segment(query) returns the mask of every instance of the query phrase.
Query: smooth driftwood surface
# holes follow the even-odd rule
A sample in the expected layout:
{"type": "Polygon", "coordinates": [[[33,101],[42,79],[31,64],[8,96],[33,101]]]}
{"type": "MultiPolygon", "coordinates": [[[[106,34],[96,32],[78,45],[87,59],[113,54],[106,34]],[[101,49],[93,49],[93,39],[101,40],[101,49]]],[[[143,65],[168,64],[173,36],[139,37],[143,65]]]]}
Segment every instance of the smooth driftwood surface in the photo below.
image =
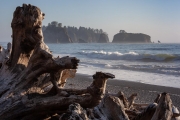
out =
{"type": "Polygon", "coordinates": [[[9,42],[6,50],[0,46],[0,120],[40,120],[44,119],[49,120],[90,120],[88,119],[97,120],[162,120],[172,120],[170,119],[179,120],[179,111],[173,104],[168,93],[163,93],[158,96],[152,104],[139,104],[135,103],[136,93],[127,98],[121,91],[116,94],[108,93],[106,90],[106,83],[108,78],[114,78],[115,76],[109,73],[97,72],[93,75],[93,82],[85,89],[66,89],[64,88],[67,78],[75,76],[76,70],[79,62],[78,58],[65,56],[61,58],[57,57],[53,57],[48,47],[43,41],[42,26],[42,21],[45,15],[38,7],[30,5],[23,4],[22,7],[17,7],[14,13],[11,25],[12,29],[12,47],[9,42]]]}

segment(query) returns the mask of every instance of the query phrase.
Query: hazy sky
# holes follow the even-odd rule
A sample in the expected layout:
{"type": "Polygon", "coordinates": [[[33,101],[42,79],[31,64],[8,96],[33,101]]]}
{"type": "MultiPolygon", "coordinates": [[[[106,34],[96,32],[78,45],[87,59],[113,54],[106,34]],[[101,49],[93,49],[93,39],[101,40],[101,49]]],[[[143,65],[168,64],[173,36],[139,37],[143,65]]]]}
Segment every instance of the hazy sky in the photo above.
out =
{"type": "Polygon", "coordinates": [[[79,26],[95,28],[99,29],[103,29],[103,31],[107,32],[109,37],[110,41],[112,41],[114,35],[120,31],[118,30],[124,30],[130,33],[142,33],[150,35],[152,41],[157,42],[159,39],[161,42],[176,43],[180,43],[180,0],[0,0],[0,41],[11,41],[11,22],[13,15],[13,13],[17,6],[22,6],[23,3],[30,4],[37,6],[45,13],[45,18],[43,21],[43,25],[47,25],[52,21],[56,21],[60,22],[64,26],[72,26],[79,27],[79,26]]]}

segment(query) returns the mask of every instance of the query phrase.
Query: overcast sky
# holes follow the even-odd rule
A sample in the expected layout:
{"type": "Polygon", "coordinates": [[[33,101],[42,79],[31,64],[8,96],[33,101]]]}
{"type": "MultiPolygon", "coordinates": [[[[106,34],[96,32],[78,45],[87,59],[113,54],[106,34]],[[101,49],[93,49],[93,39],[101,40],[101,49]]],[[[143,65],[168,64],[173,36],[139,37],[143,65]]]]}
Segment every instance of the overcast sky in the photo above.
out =
{"type": "Polygon", "coordinates": [[[11,22],[13,15],[13,13],[17,6],[22,6],[23,3],[30,4],[37,6],[45,13],[45,18],[43,21],[43,25],[47,25],[52,21],[57,21],[64,26],[73,26],[77,27],[81,26],[86,27],[90,27],[96,29],[103,29],[103,31],[107,32],[109,37],[110,41],[112,41],[114,35],[120,31],[118,30],[124,30],[129,33],[142,33],[150,35],[152,41],[156,42],[159,40],[165,43],[180,43],[180,0],[0,0],[0,41],[11,41],[11,37],[12,32],[11,27],[11,22]]]}

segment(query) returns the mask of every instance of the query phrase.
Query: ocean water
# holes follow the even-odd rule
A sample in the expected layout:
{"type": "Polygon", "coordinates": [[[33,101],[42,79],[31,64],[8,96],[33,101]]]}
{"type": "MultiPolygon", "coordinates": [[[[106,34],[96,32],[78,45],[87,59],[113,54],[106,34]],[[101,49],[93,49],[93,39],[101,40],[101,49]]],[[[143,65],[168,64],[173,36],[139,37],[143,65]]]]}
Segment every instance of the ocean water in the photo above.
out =
{"type": "MultiPolygon", "coordinates": [[[[139,82],[143,83],[156,85],[173,87],[180,88],[180,44],[125,44],[103,43],[105,44],[99,43],[93,43],[89,44],[85,43],[78,44],[77,42],[72,44],[47,44],[52,52],[54,56],[58,56],[62,57],[65,56],[77,57],[80,61],[79,66],[77,70],[77,73],[92,75],[97,71],[108,72],[114,74],[116,79],[123,80],[139,82]]],[[[0,43],[1,45],[6,46],[4,43],[0,43]]]]}
{"type": "Polygon", "coordinates": [[[180,88],[180,44],[115,44],[111,43],[105,44],[100,43],[84,44],[79,44],[76,43],[72,44],[47,44],[55,56],[72,56],[76,57],[81,60],[78,68],[77,73],[92,75],[97,71],[108,72],[114,74],[116,79],[123,80],[139,82],[143,83],[150,84],[180,88]]]}

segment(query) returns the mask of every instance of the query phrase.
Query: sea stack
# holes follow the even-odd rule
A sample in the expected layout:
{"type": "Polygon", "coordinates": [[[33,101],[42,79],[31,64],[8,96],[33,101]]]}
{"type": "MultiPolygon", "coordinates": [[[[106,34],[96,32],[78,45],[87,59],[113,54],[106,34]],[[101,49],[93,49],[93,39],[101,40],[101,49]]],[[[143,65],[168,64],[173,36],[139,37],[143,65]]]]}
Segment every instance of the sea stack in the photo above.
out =
{"type": "Polygon", "coordinates": [[[101,29],[95,29],[88,27],[90,28],[82,27],[80,26],[79,28],[72,26],[67,26],[62,27],[62,23],[58,23],[57,21],[52,21],[52,22],[47,25],[49,26],[43,26],[42,28],[44,37],[44,41],[47,43],[98,43],[98,42],[102,43],[106,42],[105,43],[109,42],[109,39],[106,33],[101,29]]]}
{"type": "Polygon", "coordinates": [[[109,43],[109,39],[107,34],[103,33],[101,34],[100,35],[98,42],[99,43],[109,43]]]}
{"type": "Polygon", "coordinates": [[[44,41],[47,43],[71,43],[72,41],[67,32],[66,27],[62,27],[62,24],[55,21],[54,21],[50,23],[49,23],[47,27],[44,27],[44,32],[43,30],[44,37],[44,41]]]}
{"type": "Polygon", "coordinates": [[[123,30],[119,30],[121,31],[115,35],[114,36],[112,43],[153,43],[151,41],[151,37],[148,35],[141,33],[128,33],[123,30]]]}

